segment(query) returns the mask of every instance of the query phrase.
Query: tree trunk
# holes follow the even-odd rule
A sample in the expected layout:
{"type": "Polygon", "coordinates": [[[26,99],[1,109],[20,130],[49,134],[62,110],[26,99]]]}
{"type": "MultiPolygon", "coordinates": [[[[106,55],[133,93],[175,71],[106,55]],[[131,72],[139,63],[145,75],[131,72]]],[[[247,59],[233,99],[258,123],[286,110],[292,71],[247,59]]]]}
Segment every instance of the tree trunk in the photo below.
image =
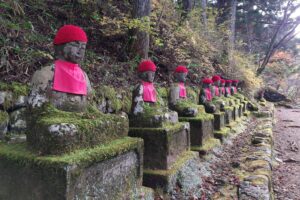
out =
{"type": "Polygon", "coordinates": [[[235,48],[235,33],[236,17],[236,12],[237,0],[232,0],[231,5],[230,22],[230,28],[229,45],[229,64],[231,67],[234,63],[233,62],[233,52],[235,48]]]}
{"type": "Polygon", "coordinates": [[[202,15],[202,22],[204,26],[204,30],[207,31],[207,15],[206,11],[207,7],[207,0],[201,0],[202,15]]]}
{"type": "MultiPolygon", "coordinates": [[[[148,58],[149,46],[149,33],[144,31],[142,31],[137,28],[133,30],[132,30],[130,36],[131,34],[132,39],[130,47],[130,51],[133,57],[134,56],[139,56],[143,59],[147,59],[148,58]]],[[[138,19],[140,19],[144,17],[149,17],[151,12],[151,0],[132,0],[132,7],[133,5],[132,13],[132,17],[138,19]]]]}

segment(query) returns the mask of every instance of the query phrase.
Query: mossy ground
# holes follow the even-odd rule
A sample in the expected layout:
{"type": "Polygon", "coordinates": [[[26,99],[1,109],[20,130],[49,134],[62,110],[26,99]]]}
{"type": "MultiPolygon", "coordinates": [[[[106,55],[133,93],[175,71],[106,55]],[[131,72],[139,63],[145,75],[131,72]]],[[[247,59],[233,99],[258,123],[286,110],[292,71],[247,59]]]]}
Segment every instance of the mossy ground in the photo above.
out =
{"type": "Polygon", "coordinates": [[[9,116],[7,112],[3,111],[0,110],[0,123],[4,122],[8,120],[9,116]]]}
{"type": "Polygon", "coordinates": [[[16,82],[8,83],[0,82],[0,91],[8,91],[12,92],[14,96],[18,97],[19,96],[27,96],[29,91],[29,87],[25,84],[23,84],[16,82]]]}
{"type": "Polygon", "coordinates": [[[37,166],[53,168],[53,169],[60,168],[70,165],[76,164],[78,166],[82,167],[86,167],[94,163],[100,162],[116,156],[126,152],[130,150],[139,149],[143,148],[143,139],[126,137],[124,138],[115,140],[109,143],[101,145],[96,146],[93,148],[89,148],[77,150],[71,153],[67,153],[62,155],[42,156],[38,155],[36,152],[32,151],[27,147],[26,143],[12,144],[7,144],[0,141],[0,158],[17,163],[22,166],[33,165],[37,165],[37,166]]]}

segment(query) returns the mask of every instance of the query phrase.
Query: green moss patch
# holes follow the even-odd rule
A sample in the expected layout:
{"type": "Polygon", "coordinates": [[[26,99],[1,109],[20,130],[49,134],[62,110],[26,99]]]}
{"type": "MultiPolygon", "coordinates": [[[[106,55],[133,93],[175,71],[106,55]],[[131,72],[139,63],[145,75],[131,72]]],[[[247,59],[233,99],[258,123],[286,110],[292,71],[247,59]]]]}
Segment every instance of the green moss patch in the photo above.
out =
{"type": "Polygon", "coordinates": [[[224,127],[220,130],[216,131],[214,131],[214,134],[215,138],[221,139],[222,142],[223,140],[223,139],[227,137],[230,133],[230,129],[228,127],[224,127]]]}
{"type": "Polygon", "coordinates": [[[181,130],[185,127],[185,123],[177,122],[179,123],[171,124],[164,124],[163,127],[154,128],[150,128],[146,127],[147,128],[139,127],[130,127],[130,135],[143,135],[145,133],[150,134],[148,133],[155,134],[167,134],[171,135],[175,133],[176,133],[181,130]]]}
{"type": "Polygon", "coordinates": [[[208,139],[204,141],[202,146],[192,146],[191,149],[193,151],[203,152],[207,152],[211,150],[216,147],[221,145],[220,140],[213,138],[208,138],[208,139]]]}
{"type": "Polygon", "coordinates": [[[0,110],[0,123],[4,122],[8,120],[9,116],[7,112],[3,111],[0,110]]]}
{"type": "Polygon", "coordinates": [[[189,100],[196,104],[198,104],[199,100],[199,89],[194,87],[186,87],[187,92],[187,96],[189,100]]]}
{"type": "Polygon", "coordinates": [[[75,152],[65,154],[58,156],[40,156],[36,153],[32,151],[27,147],[26,143],[12,144],[8,144],[0,142],[0,158],[17,163],[20,165],[35,165],[45,167],[54,168],[60,168],[64,167],[68,165],[76,165],[81,167],[85,167],[90,165],[94,163],[103,161],[132,150],[142,148],[143,144],[143,139],[126,137],[122,139],[118,139],[106,144],[96,146],[93,148],[89,148],[73,151],[75,152]]]}
{"type": "Polygon", "coordinates": [[[9,91],[13,93],[14,97],[23,96],[27,96],[29,91],[29,87],[25,84],[16,82],[8,83],[6,83],[0,82],[0,91],[9,91]]]}

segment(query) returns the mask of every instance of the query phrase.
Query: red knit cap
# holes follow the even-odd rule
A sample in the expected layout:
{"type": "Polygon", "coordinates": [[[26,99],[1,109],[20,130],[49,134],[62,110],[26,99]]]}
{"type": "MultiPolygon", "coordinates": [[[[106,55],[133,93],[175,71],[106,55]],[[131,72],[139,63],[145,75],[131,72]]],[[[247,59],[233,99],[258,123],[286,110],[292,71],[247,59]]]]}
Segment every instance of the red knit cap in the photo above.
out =
{"type": "Polygon", "coordinates": [[[232,80],[233,83],[238,83],[240,81],[238,80],[232,80]]]}
{"type": "Polygon", "coordinates": [[[176,73],[188,73],[188,71],[186,67],[184,66],[178,66],[175,70],[176,73]]]}
{"type": "Polygon", "coordinates": [[[53,43],[54,45],[58,45],[67,43],[75,41],[87,42],[88,40],[86,34],[80,27],[72,25],[65,25],[59,29],[54,39],[53,43]]]}
{"type": "Polygon", "coordinates": [[[232,83],[232,80],[226,80],[226,83],[232,83]]]}
{"type": "Polygon", "coordinates": [[[222,84],[226,82],[224,79],[221,79],[221,82],[222,84]]]}
{"type": "Polygon", "coordinates": [[[138,67],[138,72],[152,71],[155,72],[156,70],[156,65],[150,60],[145,60],[141,62],[138,67]]]}
{"type": "Polygon", "coordinates": [[[221,77],[217,75],[216,75],[212,77],[212,81],[215,82],[221,80],[221,77]]]}
{"type": "Polygon", "coordinates": [[[214,82],[212,80],[208,78],[204,78],[202,81],[202,83],[208,84],[212,84],[214,82]]]}

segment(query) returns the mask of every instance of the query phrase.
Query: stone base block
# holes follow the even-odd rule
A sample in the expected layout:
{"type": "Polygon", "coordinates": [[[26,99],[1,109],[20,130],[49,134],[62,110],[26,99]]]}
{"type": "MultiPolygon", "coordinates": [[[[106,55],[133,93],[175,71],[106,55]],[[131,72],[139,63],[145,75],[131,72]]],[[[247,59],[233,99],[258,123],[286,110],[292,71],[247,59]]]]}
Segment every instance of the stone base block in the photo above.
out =
{"type": "Polygon", "coordinates": [[[210,138],[206,140],[205,140],[203,145],[201,146],[191,146],[191,150],[194,151],[198,152],[200,156],[201,157],[207,154],[212,150],[217,147],[221,145],[220,140],[215,138],[210,138]]]}
{"type": "Polygon", "coordinates": [[[199,197],[201,196],[201,190],[200,186],[202,182],[200,176],[201,178],[201,173],[199,167],[200,164],[198,152],[186,151],[188,152],[183,153],[180,157],[173,165],[169,170],[144,170],[144,174],[143,183],[145,186],[150,187],[155,189],[162,188],[164,192],[171,194],[174,193],[178,193],[178,188],[180,188],[184,200],[194,196],[199,197]]]}
{"type": "Polygon", "coordinates": [[[237,105],[234,105],[233,108],[234,108],[233,113],[233,120],[237,120],[239,117],[239,107],[241,106],[237,105]]]}
{"type": "Polygon", "coordinates": [[[16,144],[10,144],[0,143],[0,199],[11,200],[62,200],[85,199],[103,199],[107,200],[130,199],[136,199],[139,195],[142,182],[143,166],[142,168],[143,152],[143,143],[142,139],[125,137],[126,138],[115,140],[107,145],[100,145],[93,148],[77,150],[71,153],[58,156],[41,156],[27,149],[26,143],[16,144]]]}
{"type": "Polygon", "coordinates": [[[144,141],[144,167],[148,169],[161,169],[163,170],[170,169],[172,165],[182,153],[189,149],[190,139],[189,127],[189,123],[184,123],[178,122],[178,123],[160,128],[147,128],[131,127],[129,130],[129,136],[142,138],[144,141]]]}
{"type": "Polygon", "coordinates": [[[231,123],[231,122],[233,119],[233,114],[234,108],[232,107],[225,107],[225,123],[226,125],[231,123]]]}
{"type": "Polygon", "coordinates": [[[203,114],[202,116],[196,117],[189,117],[191,118],[185,117],[180,117],[179,119],[180,121],[189,122],[190,124],[190,136],[191,146],[199,146],[203,145],[203,141],[204,141],[208,138],[213,137],[214,123],[214,118],[212,114],[203,114]]]}
{"type": "Polygon", "coordinates": [[[218,139],[222,142],[224,142],[225,138],[229,136],[230,132],[230,128],[226,127],[224,127],[220,130],[218,130],[214,131],[214,137],[218,139]]]}
{"type": "Polygon", "coordinates": [[[220,113],[215,113],[214,116],[214,130],[221,130],[225,125],[225,113],[223,112],[218,112],[220,113]]]}

